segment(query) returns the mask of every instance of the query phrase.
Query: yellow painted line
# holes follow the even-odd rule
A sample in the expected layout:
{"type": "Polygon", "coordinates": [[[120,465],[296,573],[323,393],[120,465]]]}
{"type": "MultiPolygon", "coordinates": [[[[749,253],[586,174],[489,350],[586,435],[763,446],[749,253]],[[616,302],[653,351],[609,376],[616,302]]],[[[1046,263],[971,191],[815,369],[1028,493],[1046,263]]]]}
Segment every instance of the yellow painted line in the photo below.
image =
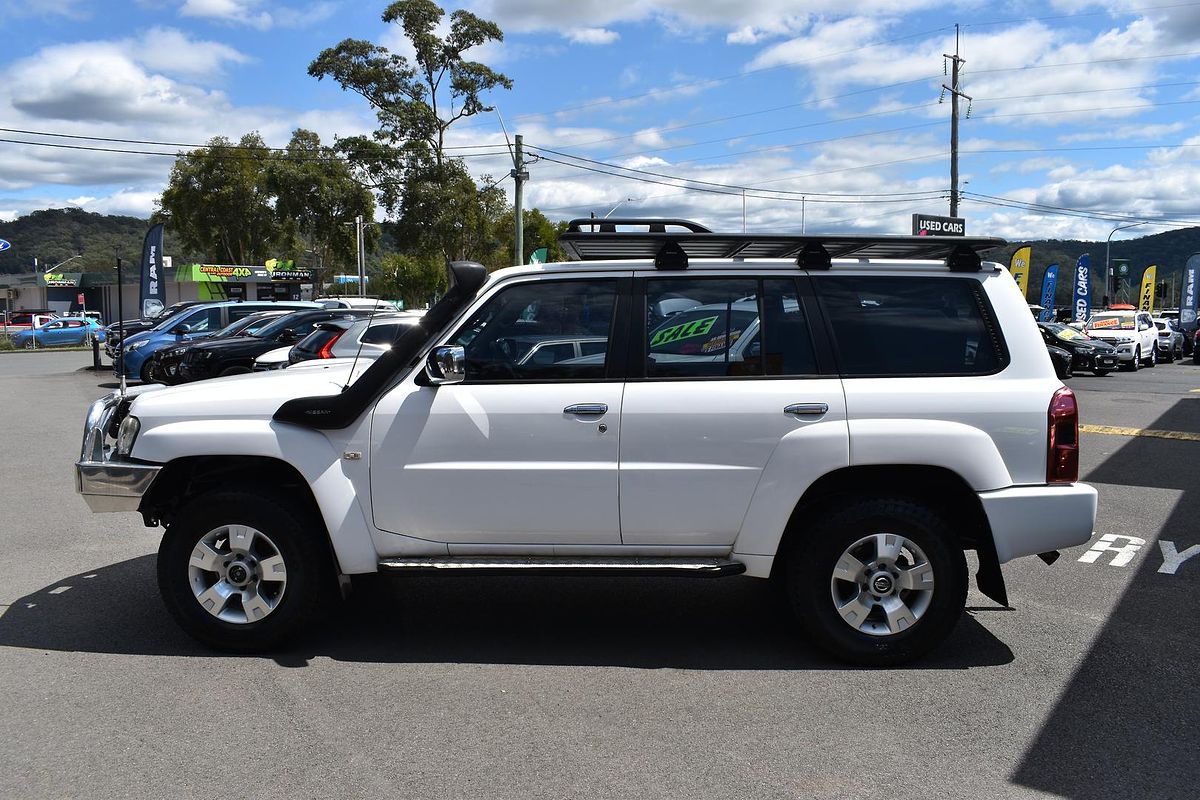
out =
{"type": "Polygon", "coordinates": [[[1188,391],[1191,393],[1200,393],[1200,388],[1196,388],[1188,391]]]}
{"type": "Polygon", "coordinates": [[[1200,433],[1113,426],[1081,424],[1078,429],[1084,433],[1112,435],[1134,437],[1145,437],[1200,442],[1200,433]]]}

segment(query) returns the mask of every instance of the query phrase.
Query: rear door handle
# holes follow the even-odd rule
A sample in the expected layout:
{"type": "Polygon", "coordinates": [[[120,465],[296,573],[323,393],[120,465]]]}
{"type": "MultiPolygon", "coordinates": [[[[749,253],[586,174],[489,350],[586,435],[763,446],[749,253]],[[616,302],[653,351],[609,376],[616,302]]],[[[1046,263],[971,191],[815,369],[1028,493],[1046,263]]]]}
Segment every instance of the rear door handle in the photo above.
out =
{"type": "Polygon", "coordinates": [[[608,409],[607,405],[603,403],[581,403],[570,405],[564,409],[564,413],[581,416],[599,416],[607,413],[608,409]]]}
{"type": "Polygon", "coordinates": [[[818,416],[826,414],[829,409],[828,404],[824,403],[797,403],[785,407],[784,412],[786,414],[800,416],[818,416]]]}

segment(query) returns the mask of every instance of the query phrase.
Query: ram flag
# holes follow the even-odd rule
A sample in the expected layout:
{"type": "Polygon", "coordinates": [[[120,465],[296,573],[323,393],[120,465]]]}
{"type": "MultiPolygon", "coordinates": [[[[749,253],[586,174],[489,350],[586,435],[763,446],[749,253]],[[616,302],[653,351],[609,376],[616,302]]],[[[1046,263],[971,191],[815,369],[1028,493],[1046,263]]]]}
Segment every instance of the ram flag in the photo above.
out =
{"type": "Polygon", "coordinates": [[[1043,277],[1040,306],[1044,307],[1039,316],[1040,321],[1047,322],[1054,321],[1055,315],[1055,299],[1057,279],[1059,266],[1056,262],[1048,266],[1043,277]]]}
{"type": "Polygon", "coordinates": [[[1031,248],[1027,246],[1016,250],[1013,255],[1010,264],[1010,271],[1020,290],[1022,297],[1027,297],[1029,266],[1031,252],[1031,248]]]}
{"type": "Polygon", "coordinates": [[[1086,322],[1091,316],[1090,260],[1088,254],[1083,254],[1078,258],[1075,273],[1072,309],[1072,321],[1077,322],[1086,322]]]}
{"type": "Polygon", "coordinates": [[[165,307],[165,283],[163,271],[163,234],[164,226],[160,223],[151,227],[146,236],[144,242],[140,278],[140,310],[142,318],[153,318],[165,307]]]}
{"type": "Polygon", "coordinates": [[[1194,327],[1197,320],[1198,306],[1198,299],[1200,299],[1200,287],[1198,283],[1200,279],[1200,253],[1189,256],[1183,272],[1183,279],[1180,303],[1180,323],[1189,330],[1194,327]]]}
{"type": "Polygon", "coordinates": [[[1153,311],[1156,276],[1156,265],[1150,265],[1144,270],[1140,291],[1139,309],[1148,312],[1153,311]]]}

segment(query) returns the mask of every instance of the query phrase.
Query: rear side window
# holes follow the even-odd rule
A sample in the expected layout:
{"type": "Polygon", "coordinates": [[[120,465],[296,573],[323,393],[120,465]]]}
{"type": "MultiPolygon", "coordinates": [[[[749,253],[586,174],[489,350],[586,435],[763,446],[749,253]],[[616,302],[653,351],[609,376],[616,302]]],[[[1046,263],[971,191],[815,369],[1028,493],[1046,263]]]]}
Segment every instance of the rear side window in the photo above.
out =
{"type": "Polygon", "coordinates": [[[977,280],[929,277],[814,276],[814,283],[832,328],[841,372],[847,377],[949,375],[982,375],[1001,371],[1007,364],[1007,354],[990,307],[977,280]]]}

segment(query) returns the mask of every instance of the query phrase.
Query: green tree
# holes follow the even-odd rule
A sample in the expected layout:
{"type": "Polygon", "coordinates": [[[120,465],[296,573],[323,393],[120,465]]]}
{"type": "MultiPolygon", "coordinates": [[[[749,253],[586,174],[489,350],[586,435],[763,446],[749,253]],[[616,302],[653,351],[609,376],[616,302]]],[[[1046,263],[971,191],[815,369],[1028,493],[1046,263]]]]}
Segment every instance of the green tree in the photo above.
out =
{"type": "Polygon", "coordinates": [[[370,42],[348,39],[321,52],[309,67],[309,74],[319,80],[328,77],[367,100],[376,112],[378,127],[373,135],[340,139],[336,148],[348,158],[360,180],[379,192],[379,202],[396,221],[407,251],[420,254],[437,253],[448,259],[478,257],[492,249],[491,231],[479,227],[481,219],[490,219],[500,191],[477,187],[460,159],[446,158],[445,134],[457,121],[492,110],[482,97],[496,87],[511,88],[510,78],[464,56],[471,47],[504,39],[498,25],[462,9],[451,12],[448,32],[444,38],[435,33],[446,13],[431,0],[400,0],[387,6],[381,19],[399,25],[414,48],[413,60],[370,42]]]}
{"type": "Polygon", "coordinates": [[[402,299],[407,308],[422,307],[430,303],[434,296],[445,291],[447,287],[447,276],[445,262],[435,256],[416,256],[407,254],[393,253],[384,256],[380,270],[368,283],[368,290],[372,295],[402,299]]]}
{"type": "Polygon", "coordinates": [[[211,261],[238,264],[260,264],[271,256],[284,236],[273,206],[266,176],[274,157],[257,132],[245,134],[235,146],[226,137],[215,137],[204,147],[177,157],[165,190],[159,199],[154,219],[168,223],[186,248],[201,252],[211,261]]]}
{"type": "Polygon", "coordinates": [[[464,51],[486,42],[504,40],[498,25],[462,9],[452,12],[448,35],[441,39],[435,32],[446,12],[430,0],[399,0],[387,6],[381,18],[388,23],[398,23],[413,46],[415,63],[367,41],[348,39],[321,52],[309,67],[309,74],[319,80],[330,76],[345,89],[360,94],[375,108],[379,124],[374,141],[426,152],[439,167],[444,161],[445,133],[456,121],[493,109],[485,104],[480,95],[498,86],[511,90],[510,78],[464,56],[464,51]]]}
{"type": "MultiPolygon", "coordinates": [[[[290,243],[289,254],[297,256],[302,252],[310,254],[318,286],[327,281],[327,273],[339,266],[344,269],[356,264],[356,237],[351,223],[360,215],[366,220],[373,220],[375,203],[372,193],[355,179],[348,164],[332,148],[322,145],[318,133],[298,128],[293,134],[284,155],[272,160],[266,175],[268,193],[275,198],[274,207],[283,237],[290,243]]],[[[379,235],[374,225],[364,228],[367,249],[372,250],[379,235]]]]}

